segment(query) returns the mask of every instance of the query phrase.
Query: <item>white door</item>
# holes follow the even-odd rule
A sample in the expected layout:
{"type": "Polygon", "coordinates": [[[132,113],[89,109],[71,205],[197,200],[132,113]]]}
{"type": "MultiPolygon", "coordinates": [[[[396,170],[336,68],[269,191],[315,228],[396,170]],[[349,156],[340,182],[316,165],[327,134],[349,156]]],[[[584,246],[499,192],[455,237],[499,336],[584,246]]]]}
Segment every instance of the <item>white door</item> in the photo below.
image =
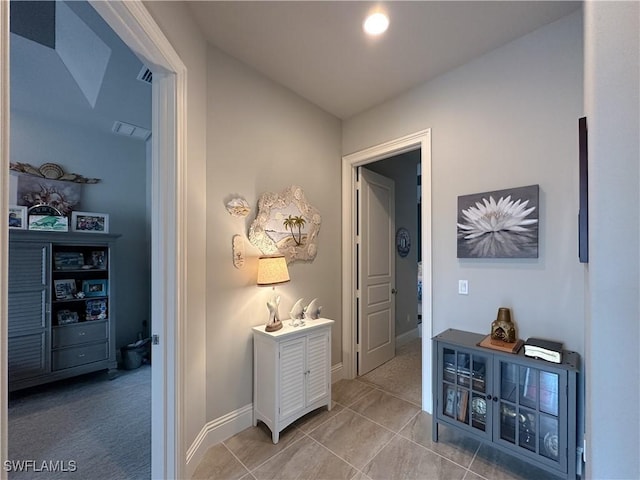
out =
{"type": "Polygon", "coordinates": [[[394,181],[361,167],[359,171],[359,210],[358,221],[359,243],[358,276],[359,280],[358,333],[359,342],[358,375],[363,375],[394,357],[395,353],[395,261],[394,249],[395,223],[395,196],[394,181]]]}

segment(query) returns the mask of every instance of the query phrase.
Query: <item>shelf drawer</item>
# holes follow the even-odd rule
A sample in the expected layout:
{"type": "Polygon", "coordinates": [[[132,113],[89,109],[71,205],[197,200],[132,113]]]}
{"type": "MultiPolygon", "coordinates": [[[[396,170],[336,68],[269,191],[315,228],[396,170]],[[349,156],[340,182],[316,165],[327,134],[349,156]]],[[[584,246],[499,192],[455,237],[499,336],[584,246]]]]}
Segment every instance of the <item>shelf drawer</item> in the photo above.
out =
{"type": "Polygon", "coordinates": [[[108,359],[108,342],[105,341],[104,343],[63,349],[52,352],[52,369],[55,371],[99,361],[108,359]]]}
{"type": "Polygon", "coordinates": [[[57,348],[105,340],[108,338],[108,322],[103,321],[99,322],[86,322],[61,326],[53,328],[52,335],[52,348],[57,348]]]}

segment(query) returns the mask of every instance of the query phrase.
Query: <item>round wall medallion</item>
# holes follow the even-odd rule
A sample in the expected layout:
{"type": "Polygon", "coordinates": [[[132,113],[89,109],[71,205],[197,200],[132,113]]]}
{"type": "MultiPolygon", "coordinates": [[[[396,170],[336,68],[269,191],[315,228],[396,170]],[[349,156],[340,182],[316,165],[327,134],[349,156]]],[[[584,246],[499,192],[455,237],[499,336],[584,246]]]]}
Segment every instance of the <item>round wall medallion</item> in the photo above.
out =
{"type": "Polygon", "coordinates": [[[402,227],[397,230],[396,237],[396,245],[397,251],[400,257],[406,257],[410,251],[411,244],[409,231],[406,228],[402,227]]]}

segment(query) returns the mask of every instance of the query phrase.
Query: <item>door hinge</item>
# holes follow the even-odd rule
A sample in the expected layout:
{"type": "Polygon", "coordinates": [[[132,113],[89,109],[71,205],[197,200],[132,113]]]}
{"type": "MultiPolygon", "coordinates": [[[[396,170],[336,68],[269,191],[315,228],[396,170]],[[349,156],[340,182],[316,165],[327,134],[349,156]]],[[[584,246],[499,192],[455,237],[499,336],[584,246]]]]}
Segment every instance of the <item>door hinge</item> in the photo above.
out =
{"type": "Polygon", "coordinates": [[[153,334],[152,337],[152,344],[155,345],[159,345],[159,335],[157,334],[153,334]]]}

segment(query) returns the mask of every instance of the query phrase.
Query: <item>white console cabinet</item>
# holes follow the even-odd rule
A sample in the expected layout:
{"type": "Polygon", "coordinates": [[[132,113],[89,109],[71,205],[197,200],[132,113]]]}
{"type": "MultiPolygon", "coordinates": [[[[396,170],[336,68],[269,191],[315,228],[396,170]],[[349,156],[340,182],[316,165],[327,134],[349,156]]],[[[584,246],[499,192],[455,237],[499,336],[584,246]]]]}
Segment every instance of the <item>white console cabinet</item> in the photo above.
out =
{"type": "Polygon", "coordinates": [[[326,405],[331,410],[331,326],[335,321],[321,318],[316,320],[306,320],[304,326],[292,327],[289,320],[283,321],[283,328],[274,332],[266,332],[264,325],[253,328],[254,350],[254,381],[253,426],[257,425],[258,421],[263,421],[272,432],[272,442],[276,444],[283,429],[302,416],[318,408],[326,405]]]}

